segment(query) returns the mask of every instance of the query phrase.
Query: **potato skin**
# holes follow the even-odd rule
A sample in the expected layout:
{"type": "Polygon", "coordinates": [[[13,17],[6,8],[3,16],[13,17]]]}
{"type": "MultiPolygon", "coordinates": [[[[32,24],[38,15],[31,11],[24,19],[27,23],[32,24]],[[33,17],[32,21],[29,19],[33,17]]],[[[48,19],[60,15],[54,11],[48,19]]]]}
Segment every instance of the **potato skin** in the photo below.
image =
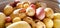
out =
{"type": "Polygon", "coordinates": [[[36,24],[31,17],[26,17],[22,20],[28,22],[30,24],[32,28],[36,28],[36,24]]]}
{"type": "Polygon", "coordinates": [[[43,22],[44,22],[47,28],[52,28],[53,26],[53,20],[49,18],[44,18],[43,22]]]}
{"type": "Polygon", "coordinates": [[[60,28],[60,19],[54,19],[54,28],[60,28]]]}
{"type": "Polygon", "coordinates": [[[52,19],[53,17],[54,12],[53,11],[51,8],[45,8],[44,11],[45,11],[46,17],[47,17],[52,19]]]}
{"type": "Polygon", "coordinates": [[[22,3],[17,3],[16,8],[19,8],[17,9],[22,8],[24,7],[22,3]]]}
{"type": "Polygon", "coordinates": [[[16,9],[18,10],[14,10],[12,14],[10,16],[12,19],[19,16],[19,13],[20,9],[16,9]]]}
{"type": "Polygon", "coordinates": [[[4,28],[4,26],[6,15],[4,13],[0,12],[0,28],[4,28]]]}
{"type": "Polygon", "coordinates": [[[15,17],[12,21],[13,23],[16,22],[21,21],[21,18],[19,17],[15,17]]]}
{"type": "Polygon", "coordinates": [[[40,21],[35,24],[37,24],[36,28],[46,28],[45,24],[42,22],[40,21]]]}
{"type": "Polygon", "coordinates": [[[18,21],[20,22],[16,22],[12,24],[5,28],[31,28],[31,26],[25,21],[18,21]]]}
{"type": "Polygon", "coordinates": [[[54,19],[60,19],[60,13],[54,13],[54,19]]]}
{"type": "Polygon", "coordinates": [[[12,6],[8,5],[6,5],[6,7],[4,9],[4,14],[6,15],[10,15],[13,11],[14,10],[12,6]]]}

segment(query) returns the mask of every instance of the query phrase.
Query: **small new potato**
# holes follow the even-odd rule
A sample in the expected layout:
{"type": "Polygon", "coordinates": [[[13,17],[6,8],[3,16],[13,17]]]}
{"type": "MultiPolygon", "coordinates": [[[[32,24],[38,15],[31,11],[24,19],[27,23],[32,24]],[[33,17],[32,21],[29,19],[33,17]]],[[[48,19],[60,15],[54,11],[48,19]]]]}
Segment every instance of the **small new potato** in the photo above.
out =
{"type": "Polygon", "coordinates": [[[23,4],[21,3],[17,3],[16,7],[19,9],[19,8],[23,8],[23,4]]]}
{"type": "Polygon", "coordinates": [[[39,21],[35,24],[37,24],[36,27],[37,28],[46,28],[45,24],[43,22],[39,21]]]}
{"type": "Polygon", "coordinates": [[[34,16],[35,14],[35,9],[31,7],[28,7],[26,10],[27,15],[30,16],[34,16]]]}
{"type": "Polygon", "coordinates": [[[21,21],[21,18],[19,17],[15,17],[12,21],[13,23],[16,22],[21,21]]]}
{"type": "Polygon", "coordinates": [[[60,28],[60,19],[54,19],[54,28],[60,28]]]}
{"type": "Polygon", "coordinates": [[[32,28],[36,28],[36,24],[35,23],[31,17],[25,17],[23,20],[29,23],[32,27],[32,28]]]}
{"type": "Polygon", "coordinates": [[[0,28],[4,28],[4,26],[6,15],[4,13],[0,12],[0,28]]]}
{"type": "Polygon", "coordinates": [[[12,14],[10,16],[13,20],[15,17],[19,17],[19,13],[20,9],[16,9],[18,10],[14,10],[12,14]]]}
{"type": "Polygon", "coordinates": [[[28,2],[27,4],[26,2],[24,5],[23,3],[23,8],[27,9],[29,6],[28,2]]]}
{"type": "Polygon", "coordinates": [[[60,19],[60,13],[54,13],[54,19],[60,19]]]}
{"type": "Polygon", "coordinates": [[[52,28],[53,26],[53,20],[49,18],[45,18],[43,21],[45,24],[47,28],[52,28]]]}
{"type": "Polygon", "coordinates": [[[7,22],[11,22],[12,20],[10,16],[9,16],[5,18],[6,23],[7,22]]]}
{"type": "Polygon", "coordinates": [[[46,8],[44,9],[46,16],[47,17],[52,19],[53,17],[53,13],[54,15],[53,9],[49,8],[46,8]]]}
{"type": "Polygon", "coordinates": [[[6,15],[10,15],[13,11],[14,10],[12,6],[8,5],[6,5],[6,7],[4,9],[4,14],[6,15]]]}

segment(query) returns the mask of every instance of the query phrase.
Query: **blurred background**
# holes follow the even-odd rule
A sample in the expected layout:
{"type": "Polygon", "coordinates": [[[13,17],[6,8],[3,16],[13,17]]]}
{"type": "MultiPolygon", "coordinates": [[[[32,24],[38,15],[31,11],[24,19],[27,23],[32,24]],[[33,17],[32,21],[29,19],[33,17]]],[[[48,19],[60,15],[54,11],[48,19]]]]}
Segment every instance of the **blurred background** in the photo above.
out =
{"type": "MultiPolygon", "coordinates": [[[[50,7],[56,12],[60,12],[60,0],[41,0],[41,1],[46,3],[48,7],[50,7]]],[[[5,6],[6,5],[14,1],[15,0],[0,0],[0,9],[2,12],[1,8],[2,10],[5,6]]]]}

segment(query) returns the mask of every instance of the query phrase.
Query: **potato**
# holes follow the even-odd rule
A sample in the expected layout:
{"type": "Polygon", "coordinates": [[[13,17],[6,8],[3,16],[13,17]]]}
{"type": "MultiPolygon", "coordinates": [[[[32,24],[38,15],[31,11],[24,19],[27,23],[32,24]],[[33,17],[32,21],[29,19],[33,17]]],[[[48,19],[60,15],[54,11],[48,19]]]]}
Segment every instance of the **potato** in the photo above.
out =
{"type": "Polygon", "coordinates": [[[52,19],[53,17],[54,12],[53,11],[51,8],[45,8],[44,11],[45,11],[46,17],[47,17],[52,19]]]}
{"type": "Polygon", "coordinates": [[[12,19],[16,17],[18,17],[22,18],[26,17],[26,14],[24,9],[18,9],[14,11],[10,16],[12,19]],[[21,10],[21,11],[20,12],[20,10],[21,10]]]}
{"type": "Polygon", "coordinates": [[[54,13],[54,19],[60,19],[60,13],[54,13]]]}
{"type": "Polygon", "coordinates": [[[31,27],[27,22],[23,21],[19,21],[19,22],[14,23],[8,26],[7,28],[31,28],[31,27]]]}
{"type": "Polygon", "coordinates": [[[36,28],[36,24],[35,23],[31,17],[25,17],[23,20],[29,23],[32,27],[32,28],[36,28]]]}
{"type": "Polygon", "coordinates": [[[4,26],[6,15],[4,13],[0,12],[0,28],[4,28],[4,26]]]}
{"type": "Polygon", "coordinates": [[[37,24],[36,27],[37,28],[46,28],[45,24],[43,22],[39,21],[35,24],[37,24]]]}
{"type": "Polygon", "coordinates": [[[7,27],[12,24],[10,21],[9,23],[5,23],[5,27],[7,27]]]}
{"type": "Polygon", "coordinates": [[[21,3],[17,3],[16,7],[19,9],[19,8],[23,8],[23,4],[21,3]]]}
{"type": "Polygon", "coordinates": [[[45,24],[47,28],[52,28],[53,26],[53,20],[49,18],[45,18],[43,21],[45,24]]]}
{"type": "Polygon", "coordinates": [[[37,9],[36,10],[36,17],[41,20],[42,20],[46,17],[45,16],[44,8],[40,7],[37,9]]]}
{"type": "Polygon", "coordinates": [[[35,9],[31,7],[28,7],[26,10],[27,15],[30,16],[34,16],[35,14],[35,9]]]}
{"type": "Polygon", "coordinates": [[[60,19],[54,19],[54,28],[60,28],[60,19]]]}
{"type": "Polygon", "coordinates": [[[11,22],[12,20],[10,16],[9,16],[5,18],[6,23],[7,22],[11,22]]]}
{"type": "Polygon", "coordinates": [[[12,14],[10,16],[12,19],[16,17],[19,17],[19,13],[20,9],[16,9],[18,10],[14,10],[12,14]]]}
{"type": "Polygon", "coordinates": [[[4,14],[6,15],[10,15],[13,11],[14,10],[12,6],[8,5],[4,8],[4,14]]]}
{"type": "Polygon", "coordinates": [[[29,4],[28,3],[24,3],[23,6],[23,8],[27,9],[29,6],[29,4]]]}
{"type": "Polygon", "coordinates": [[[13,23],[16,22],[21,21],[21,18],[19,17],[15,17],[12,21],[13,23]]]}

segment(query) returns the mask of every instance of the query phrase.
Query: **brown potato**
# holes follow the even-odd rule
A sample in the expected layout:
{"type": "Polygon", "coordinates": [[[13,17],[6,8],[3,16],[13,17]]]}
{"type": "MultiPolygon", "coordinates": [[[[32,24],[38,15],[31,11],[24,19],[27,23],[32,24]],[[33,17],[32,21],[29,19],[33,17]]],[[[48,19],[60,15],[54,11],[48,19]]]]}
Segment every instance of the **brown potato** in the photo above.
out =
{"type": "Polygon", "coordinates": [[[54,19],[60,19],[60,13],[55,13],[54,15],[54,19]]]}
{"type": "Polygon", "coordinates": [[[25,17],[23,20],[29,23],[32,27],[32,28],[36,28],[36,25],[32,18],[28,17],[25,17]]]}
{"type": "Polygon", "coordinates": [[[19,17],[15,17],[12,21],[13,23],[16,22],[21,21],[21,18],[19,17]]]}
{"type": "Polygon", "coordinates": [[[0,12],[0,28],[4,28],[4,26],[6,15],[4,13],[0,12]]]}
{"type": "Polygon", "coordinates": [[[6,15],[10,15],[13,11],[14,10],[12,6],[8,5],[4,8],[4,14],[6,15]]]}
{"type": "Polygon", "coordinates": [[[27,22],[23,21],[18,21],[20,22],[16,22],[12,24],[5,28],[31,28],[31,27],[27,22]]]}
{"type": "Polygon", "coordinates": [[[23,4],[21,3],[17,3],[16,7],[19,9],[19,8],[23,8],[23,4]]]}
{"type": "Polygon", "coordinates": [[[52,28],[53,26],[53,20],[49,18],[45,18],[43,21],[45,24],[47,28],[52,28]]]}
{"type": "Polygon", "coordinates": [[[52,19],[53,17],[54,12],[53,11],[51,8],[45,8],[44,11],[45,11],[46,17],[47,17],[52,19]]]}
{"type": "Polygon", "coordinates": [[[35,24],[37,24],[36,27],[37,28],[46,28],[45,24],[43,22],[39,21],[35,24]]]}

